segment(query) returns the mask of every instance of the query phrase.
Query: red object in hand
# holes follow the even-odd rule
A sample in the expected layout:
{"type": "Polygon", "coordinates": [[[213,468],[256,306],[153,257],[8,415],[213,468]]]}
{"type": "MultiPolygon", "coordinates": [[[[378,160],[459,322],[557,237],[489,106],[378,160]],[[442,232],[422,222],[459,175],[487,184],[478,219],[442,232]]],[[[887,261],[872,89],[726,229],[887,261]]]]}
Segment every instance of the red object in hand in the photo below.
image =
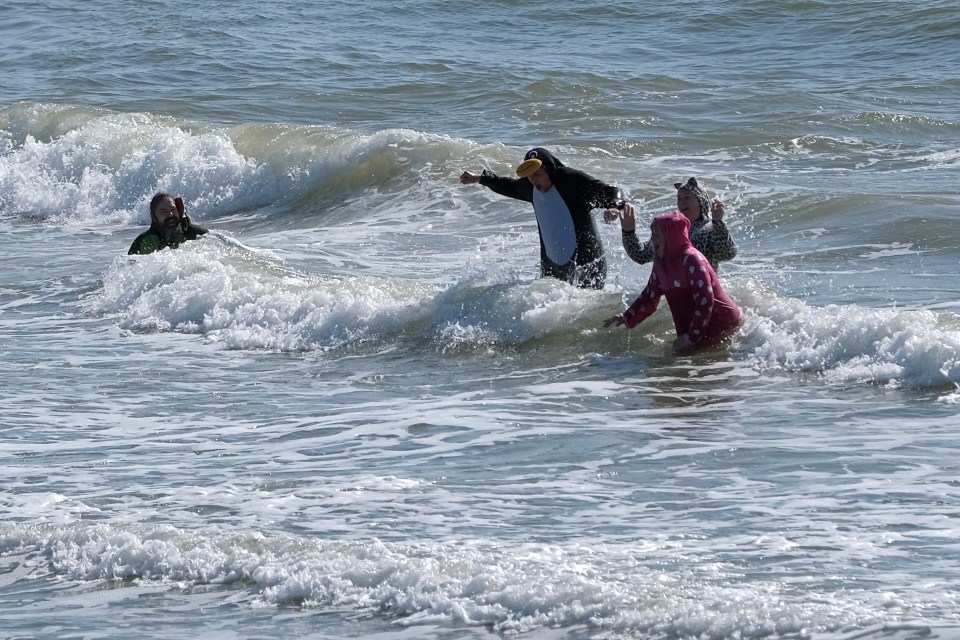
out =
{"type": "Polygon", "coordinates": [[[180,216],[183,216],[185,212],[185,208],[184,206],[183,199],[178,196],[175,200],[175,205],[178,212],[180,216]]]}

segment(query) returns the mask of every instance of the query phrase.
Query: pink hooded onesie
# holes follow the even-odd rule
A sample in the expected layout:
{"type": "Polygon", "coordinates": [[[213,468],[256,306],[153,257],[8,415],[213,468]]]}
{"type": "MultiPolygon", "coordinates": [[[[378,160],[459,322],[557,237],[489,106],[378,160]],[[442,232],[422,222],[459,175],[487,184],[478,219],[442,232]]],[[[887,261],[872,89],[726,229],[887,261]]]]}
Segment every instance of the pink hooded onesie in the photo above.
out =
{"type": "Polygon", "coordinates": [[[693,344],[709,344],[723,338],[739,325],[741,314],[740,310],[723,289],[716,273],[708,261],[691,243],[688,236],[690,221],[678,211],[657,216],[654,221],[659,227],[666,249],[663,261],[654,260],[652,272],[644,291],[623,314],[627,326],[632,328],[648,317],[657,309],[661,296],[666,296],[678,337],[686,335],[693,344]]]}

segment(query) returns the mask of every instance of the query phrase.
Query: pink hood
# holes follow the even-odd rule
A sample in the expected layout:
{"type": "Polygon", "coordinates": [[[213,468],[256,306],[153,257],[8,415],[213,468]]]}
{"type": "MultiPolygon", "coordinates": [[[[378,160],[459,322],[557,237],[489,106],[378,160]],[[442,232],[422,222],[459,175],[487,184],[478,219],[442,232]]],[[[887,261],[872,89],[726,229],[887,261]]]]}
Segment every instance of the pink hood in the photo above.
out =
{"type": "Polygon", "coordinates": [[[688,248],[694,248],[689,238],[690,220],[678,210],[670,213],[659,215],[653,221],[660,229],[662,238],[666,248],[664,259],[660,261],[654,258],[654,268],[659,267],[665,274],[672,270],[670,266],[680,266],[681,257],[688,248]]]}
{"type": "Polygon", "coordinates": [[[709,262],[692,244],[689,238],[690,221],[680,211],[657,216],[654,220],[660,231],[666,254],[662,260],[655,258],[650,278],[644,291],[624,314],[628,327],[636,326],[656,310],[661,295],[667,298],[677,334],[687,335],[693,343],[711,342],[727,334],[740,323],[740,310],[724,291],[716,274],[709,262]]]}

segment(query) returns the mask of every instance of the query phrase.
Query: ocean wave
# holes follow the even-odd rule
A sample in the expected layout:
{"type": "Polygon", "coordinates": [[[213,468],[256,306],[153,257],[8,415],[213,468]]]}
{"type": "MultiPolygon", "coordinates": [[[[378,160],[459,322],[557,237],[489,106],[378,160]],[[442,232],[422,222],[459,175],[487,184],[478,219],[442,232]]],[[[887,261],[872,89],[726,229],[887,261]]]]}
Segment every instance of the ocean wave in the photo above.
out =
{"type": "Polygon", "coordinates": [[[76,105],[21,103],[0,109],[0,215],[41,219],[56,224],[148,224],[147,202],[156,191],[169,191],[184,197],[196,222],[247,210],[283,207],[314,212],[331,202],[340,202],[393,182],[408,184],[435,165],[461,156],[474,145],[450,137],[390,128],[370,134],[324,126],[276,124],[217,125],[185,121],[141,113],[127,114],[76,105]]]}
{"type": "Polygon", "coordinates": [[[559,332],[579,331],[585,319],[596,320],[598,303],[610,303],[610,295],[577,289],[553,280],[518,281],[509,267],[478,267],[479,271],[464,274],[455,286],[443,286],[394,277],[339,274],[310,274],[290,269],[276,259],[241,246],[230,239],[213,236],[185,245],[176,251],[164,251],[144,256],[116,258],[103,277],[103,289],[83,300],[90,314],[113,317],[121,328],[136,332],[172,331],[202,335],[206,339],[232,349],[262,349],[288,352],[322,350],[381,340],[433,341],[439,349],[522,343],[559,332]]]}
{"type": "MultiPolygon", "coordinates": [[[[621,347],[622,334],[598,330],[604,319],[617,312],[630,296],[577,289],[551,279],[529,280],[505,267],[473,266],[447,285],[374,275],[311,274],[294,270],[275,259],[222,238],[211,237],[174,250],[143,256],[117,258],[104,275],[103,288],[83,301],[89,313],[113,318],[122,329],[139,332],[172,331],[194,334],[227,348],[292,352],[333,349],[381,341],[418,350],[427,345],[439,351],[532,345],[558,349],[575,339],[582,350],[615,351],[621,347]]],[[[768,286],[750,278],[730,278],[727,287],[745,310],[745,321],[731,348],[733,358],[746,358],[762,369],[776,368],[797,373],[813,373],[832,383],[882,384],[894,387],[921,388],[960,384],[960,321],[953,313],[925,310],[868,308],[856,304],[819,307],[773,293],[768,286]]],[[[668,343],[673,329],[665,308],[634,334],[645,337],[631,349],[657,353],[668,343]]]]}
{"type": "MultiPolygon", "coordinates": [[[[338,608],[362,612],[376,611],[409,628],[424,625],[467,625],[510,635],[553,629],[580,629],[588,632],[652,638],[696,637],[709,639],[786,637],[898,622],[916,606],[927,612],[933,605],[930,601],[914,604],[902,595],[867,589],[816,593],[815,586],[804,583],[796,596],[789,580],[745,578],[737,568],[715,560],[699,561],[698,540],[642,540],[626,545],[600,544],[588,541],[553,544],[527,543],[506,547],[485,541],[397,543],[372,539],[339,541],[276,535],[187,532],[169,526],[85,524],[26,525],[0,524],[0,552],[54,572],[59,579],[77,583],[107,583],[118,581],[141,587],[162,585],[188,590],[208,585],[225,585],[246,595],[223,596],[250,608],[292,605],[310,609],[338,608]]],[[[951,597],[941,594],[941,607],[949,609],[951,597]]]]}
{"type": "Polygon", "coordinates": [[[748,310],[740,333],[741,347],[749,352],[759,367],[766,369],[774,368],[796,373],[812,373],[831,383],[880,384],[896,388],[952,387],[960,384],[960,317],[952,313],[937,313],[924,309],[887,309],[867,308],[856,304],[816,307],[799,300],[780,297],[756,281],[737,288],[737,298],[748,310]]]}

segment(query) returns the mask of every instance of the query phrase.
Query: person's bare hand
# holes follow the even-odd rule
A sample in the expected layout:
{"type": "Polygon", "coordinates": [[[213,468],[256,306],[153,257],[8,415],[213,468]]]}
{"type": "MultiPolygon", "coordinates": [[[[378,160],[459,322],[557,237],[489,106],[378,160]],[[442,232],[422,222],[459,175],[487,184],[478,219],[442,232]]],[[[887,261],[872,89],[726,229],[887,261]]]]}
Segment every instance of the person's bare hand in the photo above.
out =
{"type": "Polygon", "coordinates": [[[725,214],[725,207],[722,201],[718,199],[714,199],[711,205],[711,210],[712,218],[718,221],[722,221],[725,214]]]}
{"type": "Polygon", "coordinates": [[[609,208],[604,211],[604,222],[611,223],[619,218],[622,231],[631,232],[635,230],[636,225],[635,210],[631,204],[624,202],[621,208],[609,208]]]}
{"type": "Polygon", "coordinates": [[[626,324],[625,317],[621,314],[608,318],[604,323],[605,328],[612,326],[621,326],[626,324]]]}
{"type": "Polygon", "coordinates": [[[480,175],[474,174],[468,171],[464,171],[460,177],[460,184],[477,184],[480,180],[480,175]]]}

